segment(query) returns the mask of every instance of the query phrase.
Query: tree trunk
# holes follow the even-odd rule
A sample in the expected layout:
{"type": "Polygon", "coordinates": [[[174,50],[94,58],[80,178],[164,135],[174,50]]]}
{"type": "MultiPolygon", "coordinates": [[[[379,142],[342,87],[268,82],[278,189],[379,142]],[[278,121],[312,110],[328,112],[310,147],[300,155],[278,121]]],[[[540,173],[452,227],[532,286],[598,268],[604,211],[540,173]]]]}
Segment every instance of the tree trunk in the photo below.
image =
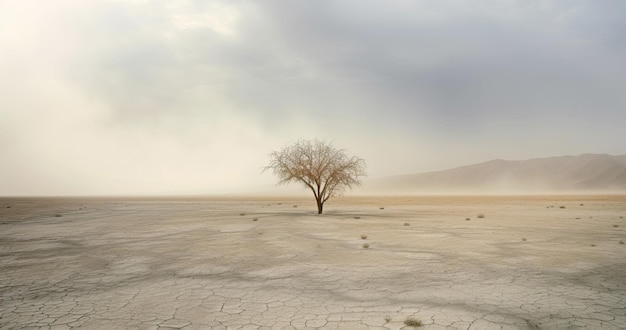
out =
{"type": "Polygon", "coordinates": [[[322,203],[321,199],[317,199],[316,202],[317,202],[318,214],[322,214],[323,210],[323,201],[322,203]]]}

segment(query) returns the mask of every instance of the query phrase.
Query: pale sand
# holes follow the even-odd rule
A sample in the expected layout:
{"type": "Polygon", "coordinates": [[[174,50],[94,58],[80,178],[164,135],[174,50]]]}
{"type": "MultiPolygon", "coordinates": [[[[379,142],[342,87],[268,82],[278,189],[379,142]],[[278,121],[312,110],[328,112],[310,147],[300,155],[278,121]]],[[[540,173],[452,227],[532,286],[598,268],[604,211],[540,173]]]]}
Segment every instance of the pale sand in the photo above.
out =
{"type": "Polygon", "coordinates": [[[402,329],[406,316],[421,318],[425,329],[495,329],[626,328],[626,245],[618,243],[626,240],[626,197],[560,197],[446,197],[350,198],[328,201],[325,215],[318,216],[312,199],[259,198],[231,199],[0,199],[0,328],[39,327],[61,329],[71,327],[100,329],[209,328],[370,328],[402,329]]]}

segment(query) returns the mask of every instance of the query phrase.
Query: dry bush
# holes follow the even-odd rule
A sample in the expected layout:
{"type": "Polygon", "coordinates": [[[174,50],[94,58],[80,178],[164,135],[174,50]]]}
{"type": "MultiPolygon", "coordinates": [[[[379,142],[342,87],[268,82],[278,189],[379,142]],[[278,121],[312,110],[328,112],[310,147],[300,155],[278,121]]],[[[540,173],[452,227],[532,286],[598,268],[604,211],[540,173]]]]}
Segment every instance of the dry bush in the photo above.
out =
{"type": "Polygon", "coordinates": [[[421,321],[421,320],[418,319],[413,317],[408,317],[404,320],[404,324],[408,326],[417,327],[419,327],[423,325],[421,321]]]}

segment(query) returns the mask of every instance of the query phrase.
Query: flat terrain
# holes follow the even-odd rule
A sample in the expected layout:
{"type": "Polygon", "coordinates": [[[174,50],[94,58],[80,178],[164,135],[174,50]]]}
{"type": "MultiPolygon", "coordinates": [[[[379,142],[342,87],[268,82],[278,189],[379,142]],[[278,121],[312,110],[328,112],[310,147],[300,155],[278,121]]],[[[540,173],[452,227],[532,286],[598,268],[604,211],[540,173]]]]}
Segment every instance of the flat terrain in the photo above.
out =
{"type": "Polygon", "coordinates": [[[123,329],[283,328],[412,329],[403,323],[408,316],[422,320],[424,329],[499,329],[626,328],[626,211],[626,196],[550,196],[542,197],[355,197],[328,201],[325,215],[316,215],[313,199],[273,198],[207,199],[38,199],[0,198],[0,327],[123,329]]]}

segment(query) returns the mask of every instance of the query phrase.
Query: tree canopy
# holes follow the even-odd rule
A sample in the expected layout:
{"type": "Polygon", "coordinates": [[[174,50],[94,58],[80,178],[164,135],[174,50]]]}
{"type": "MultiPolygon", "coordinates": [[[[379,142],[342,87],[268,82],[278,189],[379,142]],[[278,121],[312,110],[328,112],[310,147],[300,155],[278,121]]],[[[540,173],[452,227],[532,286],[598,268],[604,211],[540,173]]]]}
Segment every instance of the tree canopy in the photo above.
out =
{"type": "Polygon", "coordinates": [[[305,187],[311,189],[316,199],[319,215],[323,212],[324,203],[329,199],[340,194],[347,188],[352,188],[361,184],[359,177],[366,175],[365,169],[366,165],[364,160],[355,156],[349,156],[344,149],[337,149],[325,141],[314,139],[316,140],[300,140],[279,150],[271,152],[269,165],[265,169],[271,169],[279,179],[279,184],[300,183],[305,187]]]}

